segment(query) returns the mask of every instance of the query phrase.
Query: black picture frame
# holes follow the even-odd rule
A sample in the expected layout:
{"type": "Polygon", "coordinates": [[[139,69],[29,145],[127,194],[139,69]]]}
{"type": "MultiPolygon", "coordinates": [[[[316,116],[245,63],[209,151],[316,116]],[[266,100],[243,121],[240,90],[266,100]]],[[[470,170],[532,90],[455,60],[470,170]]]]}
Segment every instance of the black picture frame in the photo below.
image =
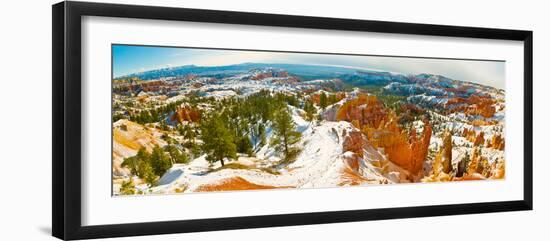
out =
{"type": "Polygon", "coordinates": [[[420,217],[525,210],[533,210],[532,169],[532,111],[533,31],[450,26],[316,17],[208,10],[80,2],[61,2],[52,6],[52,52],[53,69],[52,74],[53,107],[52,134],[52,190],[52,235],[61,239],[80,239],[159,234],[285,226],[420,217]],[[322,29],[422,35],[522,41],[524,45],[524,188],[523,199],[510,201],[395,208],[290,214],[157,222],[141,222],[109,225],[89,226],[82,226],[81,221],[81,128],[81,56],[81,20],[82,16],[95,16],[218,23],[322,29]]]}

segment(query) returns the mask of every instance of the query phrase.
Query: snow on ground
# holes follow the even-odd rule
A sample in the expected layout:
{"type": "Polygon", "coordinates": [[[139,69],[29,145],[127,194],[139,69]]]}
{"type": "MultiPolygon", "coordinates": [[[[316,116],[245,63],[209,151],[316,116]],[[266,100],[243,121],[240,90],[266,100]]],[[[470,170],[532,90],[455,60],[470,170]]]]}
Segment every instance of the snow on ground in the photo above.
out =
{"type": "Polygon", "coordinates": [[[224,99],[231,96],[237,95],[237,93],[235,91],[231,90],[215,90],[217,91],[213,91],[207,92],[206,97],[213,97],[216,99],[224,99]]]}
{"type": "Polygon", "coordinates": [[[113,168],[113,177],[129,177],[129,170],[120,166],[125,158],[130,157],[136,154],[140,147],[144,147],[150,150],[156,145],[163,146],[167,143],[161,138],[162,134],[153,128],[146,128],[140,124],[129,121],[130,120],[121,119],[114,123],[113,124],[113,142],[112,146],[113,168]]]}
{"type": "MultiPolygon", "coordinates": [[[[298,131],[302,132],[302,138],[299,145],[302,150],[295,161],[284,167],[279,168],[275,174],[261,170],[261,168],[277,163],[280,159],[267,144],[259,149],[255,157],[241,157],[236,160],[226,161],[226,165],[236,163],[252,167],[243,169],[222,168],[220,163],[211,164],[206,160],[204,155],[193,160],[188,164],[176,164],[160,178],[159,185],[151,189],[151,193],[171,193],[178,189],[192,192],[203,185],[220,183],[222,180],[233,177],[240,177],[254,184],[270,186],[299,187],[311,188],[316,187],[334,187],[340,185],[342,181],[342,170],[348,167],[344,159],[349,158],[350,152],[343,153],[344,134],[356,130],[350,123],[342,121],[338,122],[323,121],[319,126],[304,120],[301,116],[302,110],[289,106],[298,131]]],[[[385,180],[390,183],[399,181],[399,174],[387,173],[386,177],[379,173],[382,170],[370,161],[384,159],[383,155],[372,147],[365,150],[365,159],[361,159],[359,171],[360,175],[374,183],[385,180]]],[[[390,169],[397,170],[393,165],[390,169]]],[[[271,129],[267,131],[270,137],[271,129]]]]}

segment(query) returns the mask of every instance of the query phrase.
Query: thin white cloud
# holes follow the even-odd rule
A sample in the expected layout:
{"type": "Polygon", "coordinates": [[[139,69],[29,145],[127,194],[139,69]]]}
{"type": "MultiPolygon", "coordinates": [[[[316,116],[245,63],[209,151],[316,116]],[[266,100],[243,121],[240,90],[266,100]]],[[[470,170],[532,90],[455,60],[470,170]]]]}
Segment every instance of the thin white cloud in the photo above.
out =
{"type": "MultiPolygon", "coordinates": [[[[392,72],[406,74],[415,74],[426,73],[442,75],[454,79],[474,82],[499,88],[504,88],[505,77],[504,68],[504,62],[488,61],[456,60],[442,59],[420,58],[393,57],[373,56],[330,55],[274,52],[250,51],[222,50],[194,49],[183,49],[174,49],[174,53],[168,56],[171,60],[170,66],[192,65],[205,66],[217,66],[237,64],[249,62],[264,63],[282,63],[339,66],[345,66],[357,68],[392,72]]],[[[167,66],[155,66],[161,68],[167,66]]]]}

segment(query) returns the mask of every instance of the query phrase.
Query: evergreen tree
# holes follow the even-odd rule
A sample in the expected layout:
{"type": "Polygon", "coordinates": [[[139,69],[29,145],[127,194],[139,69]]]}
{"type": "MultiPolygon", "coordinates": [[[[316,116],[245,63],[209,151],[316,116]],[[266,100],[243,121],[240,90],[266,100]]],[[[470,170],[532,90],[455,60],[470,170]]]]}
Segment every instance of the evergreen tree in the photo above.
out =
{"type": "Polygon", "coordinates": [[[172,164],[179,163],[188,163],[189,161],[189,159],[185,152],[179,150],[173,145],[167,145],[166,148],[172,164]]]}
{"type": "Polygon", "coordinates": [[[157,145],[153,148],[152,154],[151,152],[150,160],[151,166],[155,175],[160,176],[161,176],[170,168],[172,164],[169,157],[165,154],[164,150],[157,145]]]}
{"type": "Polygon", "coordinates": [[[243,135],[242,137],[238,138],[238,140],[236,144],[237,146],[237,152],[241,153],[245,153],[249,156],[251,156],[253,155],[252,144],[248,135],[243,135]]]}
{"type": "MultiPolygon", "coordinates": [[[[184,138],[185,139],[183,143],[185,147],[186,147],[192,150],[196,150],[197,148],[196,141],[195,141],[197,134],[195,130],[188,124],[183,127],[180,127],[178,131],[180,132],[180,133],[184,138]]],[[[191,152],[194,154],[195,156],[195,152],[191,152]]]]}
{"type": "Polygon", "coordinates": [[[315,118],[315,108],[311,102],[310,101],[306,101],[303,108],[306,113],[306,120],[309,121],[313,121],[315,118]]]}
{"type": "Polygon", "coordinates": [[[337,94],[331,94],[330,96],[329,94],[328,103],[330,105],[334,104],[338,102],[336,95],[337,94]]]}
{"type": "Polygon", "coordinates": [[[294,149],[292,149],[292,144],[293,145],[300,141],[301,133],[296,131],[296,126],[287,108],[283,108],[277,112],[274,118],[273,127],[274,135],[271,141],[270,145],[274,147],[278,151],[283,153],[285,161],[289,161],[290,157],[297,151],[294,149]]]}
{"type": "Polygon", "coordinates": [[[325,109],[327,106],[327,97],[325,93],[326,92],[322,92],[320,95],[320,104],[319,104],[323,111],[324,109],[325,111],[325,109]]]}
{"type": "Polygon", "coordinates": [[[122,164],[120,165],[123,167],[127,167],[129,168],[132,175],[135,175],[141,178],[143,176],[143,172],[140,167],[142,167],[141,163],[146,163],[146,165],[149,161],[149,155],[146,150],[145,147],[141,147],[136,155],[131,157],[125,158],[122,164]]]}
{"type": "Polygon", "coordinates": [[[158,177],[155,173],[152,166],[146,162],[140,162],[140,172],[141,176],[139,176],[140,178],[146,182],[149,186],[153,186],[155,185],[158,178],[158,177]]]}
{"type": "Polygon", "coordinates": [[[215,114],[205,121],[201,126],[201,133],[203,142],[202,149],[207,155],[206,159],[210,162],[220,161],[223,167],[224,163],[225,165],[223,158],[231,158],[236,159],[237,157],[236,153],[237,149],[234,141],[235,137],[224,124],[220,116],[215,114]]]}
{"type": "Polygon", "coordinates": [[[259,123],[258,128],[258,134],[260,141],[260,145],[262,146],[266,144],[266,132],[265,125],[263,123],[259,123]]]}
{"type": "Polygon", "coordinates": [[[120,188],[120,194],[125,195],[131,195],[135,194],[135,186],[132,178],[131,177],[129,181],[123,181],[120,188]]]}
{"type": "Polygon", "coordinates": [[[157,110],[156,109],[152,109],[150,112],[150,118],[149,122],[157,122],[161,120],[159,119],[161,119],[159,114],[157,110]]]}

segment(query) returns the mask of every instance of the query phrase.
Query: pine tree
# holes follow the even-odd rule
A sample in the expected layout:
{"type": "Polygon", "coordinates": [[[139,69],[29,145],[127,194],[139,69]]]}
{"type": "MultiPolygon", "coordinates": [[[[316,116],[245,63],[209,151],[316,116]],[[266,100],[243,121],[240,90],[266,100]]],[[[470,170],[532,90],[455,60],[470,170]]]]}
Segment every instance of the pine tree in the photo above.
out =
{"type": "Polygon", "coordinates": [[[224,163],[224,158],[230,158],[237,159],[236,150],[236,146],[234,142],[234,136],[224,124],[220,116],[214,115],[206,120],[201,126],[201,133],[203,142],[202,149],[207,155],[206,159],[210,162],[220,161],[223,167],[224,163]]]}
{"type": "Polygon", "coordinates": [[[164,150],[157,145],[153,148],[152,154],[151,152],[150,160],[151,166],[155,175],[160,176],[161,176],[170,168],[172,164],[169,157],[165,154],[164,150]]]}
{"type": "Polygon", "coordinates": [[[325,109],[327,106],[327,97],[325,93],[326,92],[322,92],[320,95],[320,104],[319,104],[323,111],[324,109],[325,111],[325,109]]]}
{"type": "Polygon", "coordinates": [[[295,149],[292,149],[292,144],[293,145],[300,141],[301,133],[296,131],[296,126],[287,108],[283,108],[277,112],[274,118],[273,126],[274,136],[271,140],[270,145],[274,147],[278,152],[283,152],[285,161],[289,161],[290,159],[296,151],[295,149]]]}
{"type": "Polygon", "coordinates": [[[185,152],[179,150],[173,145],[167,145],[166,148],[167,150],[172,164],[179,163],[187,163],[189,162],[189,158],[187,156],[185,152]]]}
{"type": "Polygon", "coordinates": [[[139,164],[144,163],[148,163],[149,161],[149,155],[144,147],[141,147],[136,155],[131,157],[125,158],[122,164],[120,165],[123,167],[127,167],[129,168],[132,175],[135,175],[141,178],[143,175],[142,170],[140,170],[141,165],[139,164]]]}
{"type": "Polygon", "coordinates": [[[260,145],[262,146],[266,144],[266,132],[265,125],[263,123],[259,123],[258,127],[258,131],[260,140],[260,145]]]}
{"type": "Polygon", "coordinates": [[[243,135],[242,137],[238,138],[238,140],[236,144],[238,148],[237,149],[238,152],[241,153],[245,153],[249,156],[251,156],[253,155],[252,144],[248,135],[243,135]]]}
{"type": "Polygon", "coordinates": [[[334,104],[338,102],[336,95],[337,94],[331,94],[330,96],[329,94],[328,103],[330,105],[334,104]]]}
{"type": "Polygon", "coordinates": [[[137,156],[134,156],[130,157],[124,158],[123,162],[121,163],[121,167],[127,167],[132,175],[138,175],[139,172],[138,169],[139,160],[135,157],[137,156]]]}
{"type": "Polygon", "coordinates": [[[310,101],[306,101],[303,108],[306,113],[306,120],[311,121],[313,121],[315,118],[315,107],[313,105],[310,101]]]}
{"type": "Polygon", "coordinates": [[[132,178],[131,177],[129,181],[123,181],[120,188],[120,194],[123,195],[131,195],[135,194],[135,186],[132,178]]]}
{"type": "Polygon", "coordinates": [[[197,134],[195,130],[188,124],[183,127],[181,127],[179,131],[182,136],[184,137],[184,141],[183,143],[185,147],[186,147],[193,151],[192,152],[193,155],[197,154],[199,154],[194,151],[195,150],[197,149],[196,141],[195,141],[197,134]]]}
{"type": "Polygon", "coordinates": [[[141,176],[139,176],[140,178],[146,182],[149,186],[153,186],[155,185],[158,178],[159,177],[155,174],[153,169],[151,165],[146,162],[140,162],[140,172],[141,176]]]}

